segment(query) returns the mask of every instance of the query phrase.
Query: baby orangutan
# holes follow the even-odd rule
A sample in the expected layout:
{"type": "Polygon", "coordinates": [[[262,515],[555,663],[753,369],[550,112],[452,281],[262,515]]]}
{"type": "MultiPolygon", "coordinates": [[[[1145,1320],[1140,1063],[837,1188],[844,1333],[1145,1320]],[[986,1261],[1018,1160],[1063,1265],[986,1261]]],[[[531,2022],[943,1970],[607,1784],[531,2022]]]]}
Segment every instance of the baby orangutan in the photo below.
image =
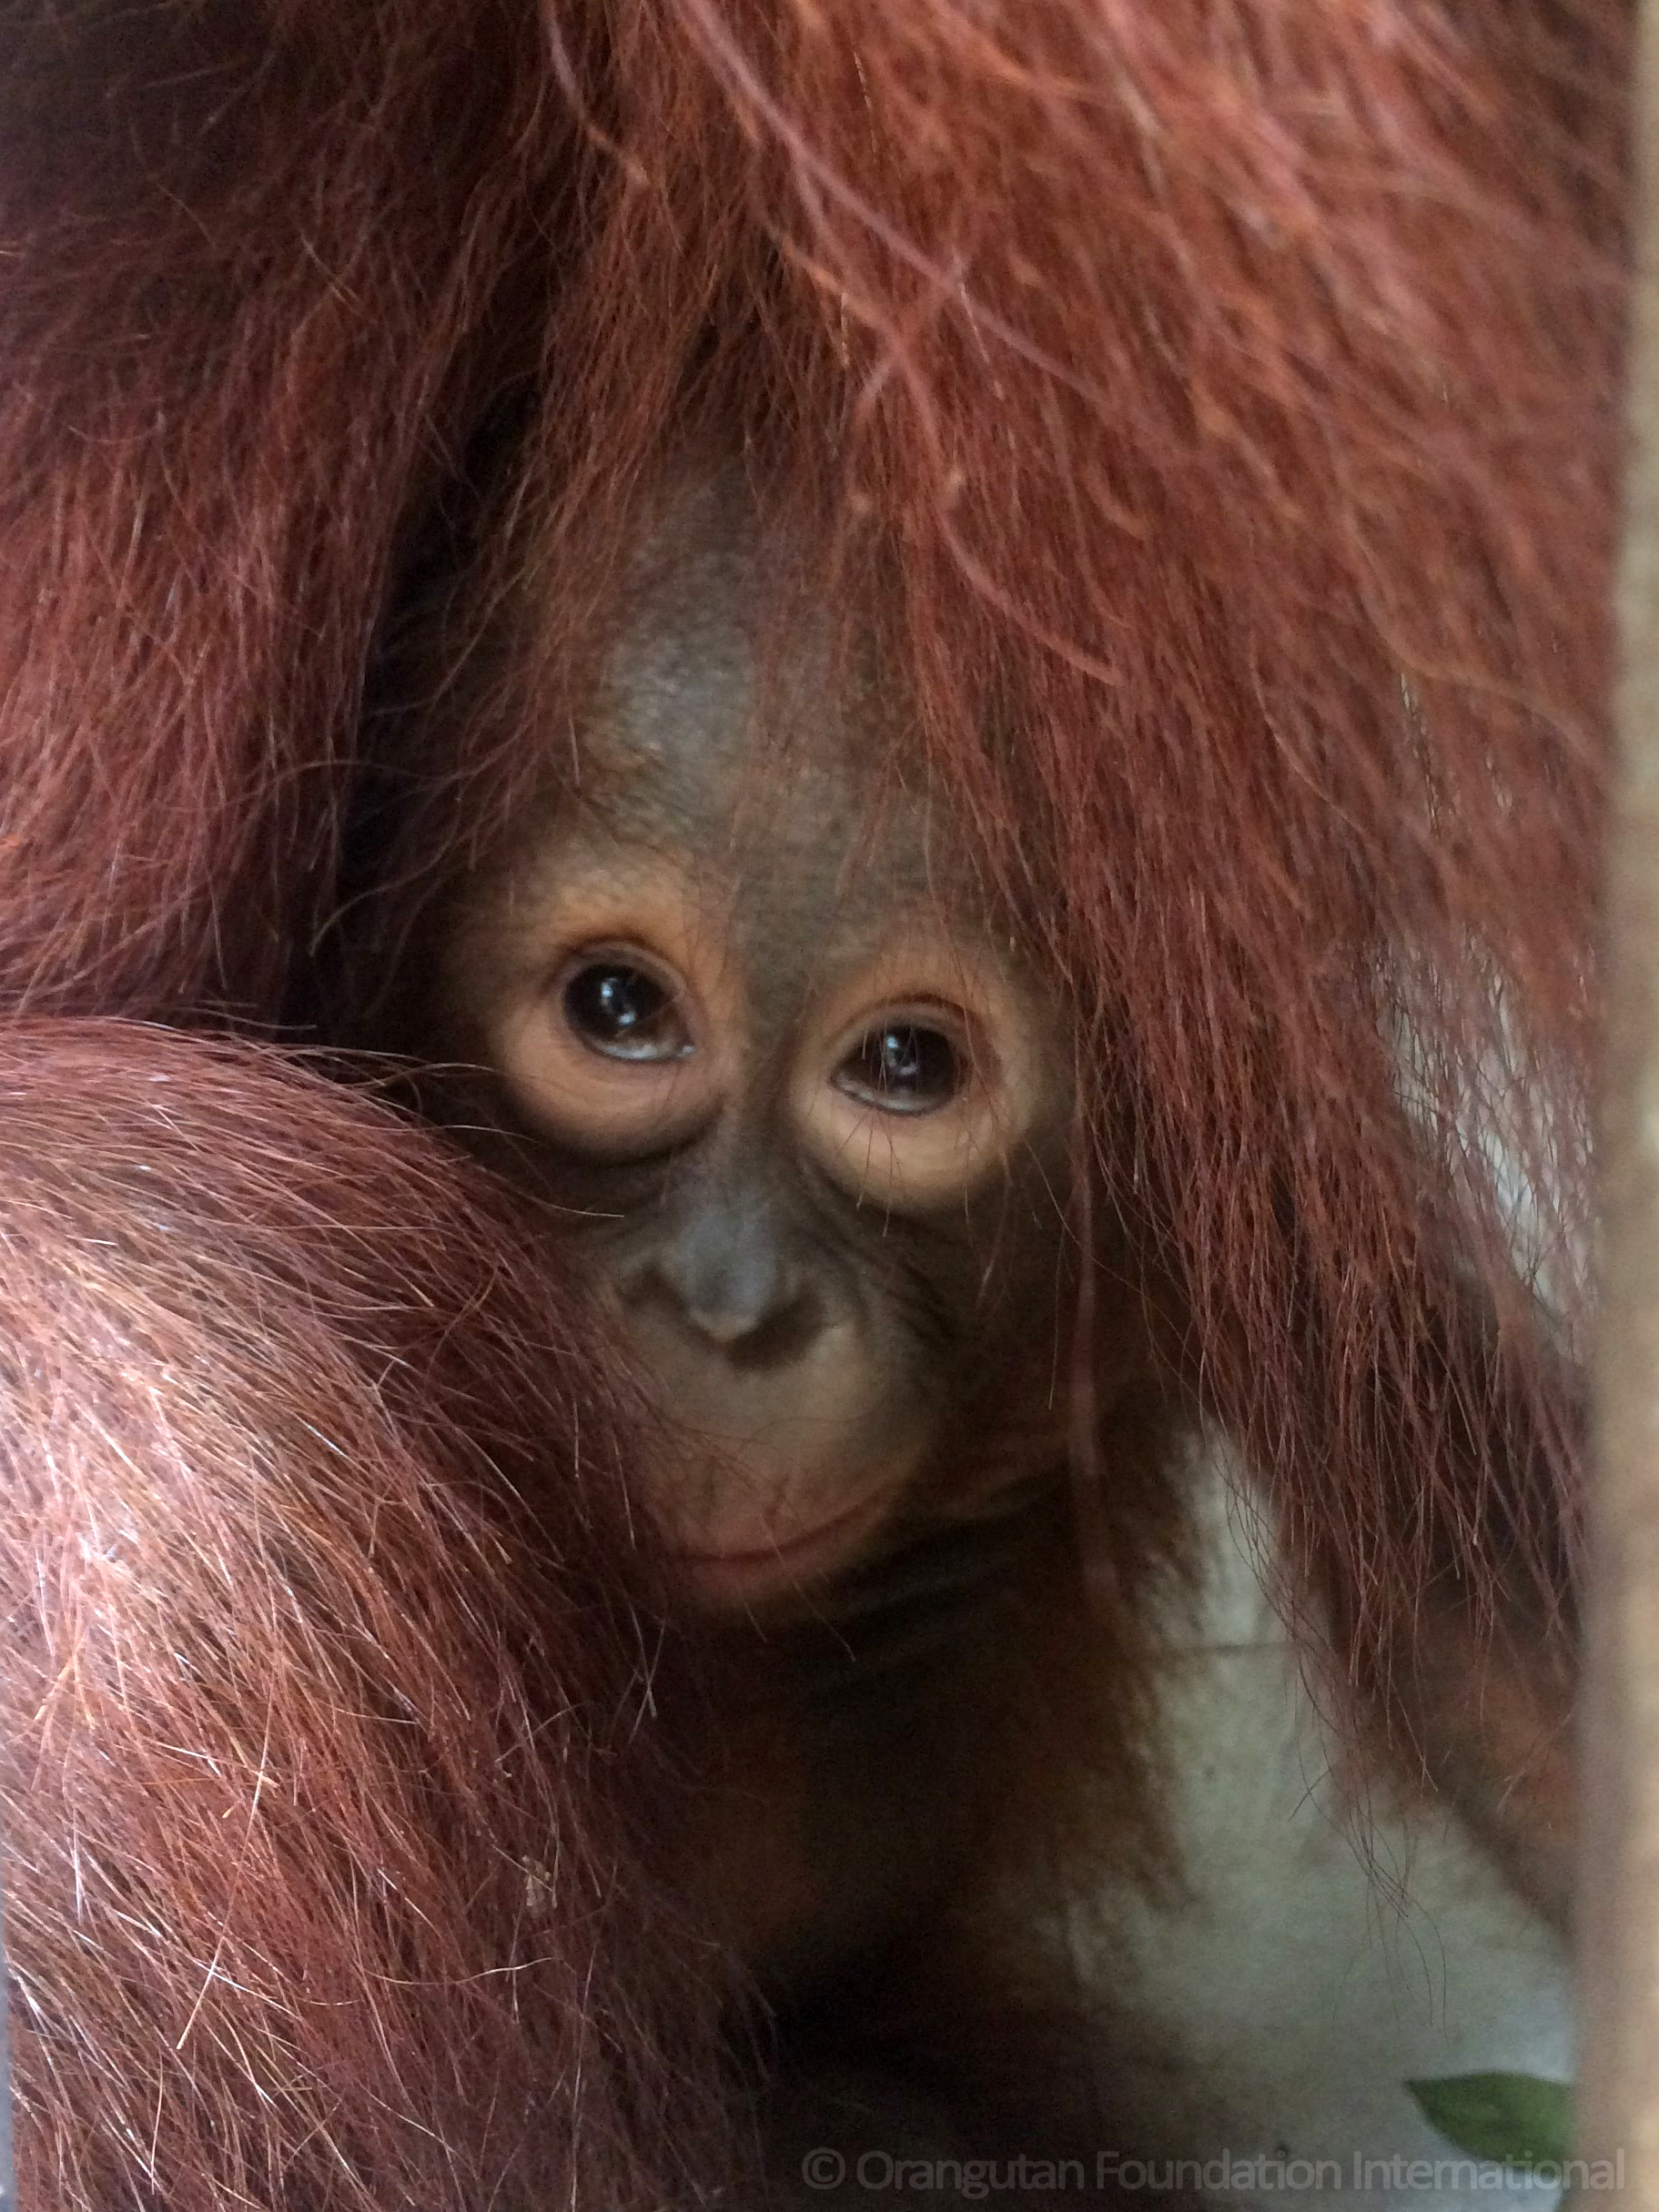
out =
{"type": "MultiPolygon", "coordinates": [[[[491,1073],[479,1106],[494,1157],[568,1213],[674,1429],[655,1504],[689,1588],[710,1603],[757,1606],[818,1586],[883,1543],[947,1450],[959,1480],[962,1437],[1007,1426],[1008,1391],[1037,1367],[1039,1417],[1056,1402],[1056,1335],[1072,1268],[1063,1235],[1072,1089],[1058,1014],[979,894],[962,837],[935,794],[896,791],[871,801],[871,702],[839,693],[826,665],[783,671],[773,708],[788,721],[774,743],[761,734],[753,643],[743,633],[747,550],[717,493],[685,527],[700,532],[642,611],[577,741],[573,773],[510,858],[484,870],[440,950],[429,1042],[491,1073]]],[[[1053,1473],[1053,1422],[1042,1417],[1019,1438],[1030,1471],[1053,1473]]]]}
{"type": "Polygon", "coordinates": [[[429,1102],[517,1187],[549,1204],[547,1234],[600,1282],[661,1413],[650,1494],[713,1674],[707,1749],[713,1912],[768,1990],[785,2002],[811,1994],[1004,1862],[992,1833],[1018,1808],[1005,1847],[1023,1857],[1048,1843],[1067,1771],[1111,1772],[1126,1843],[1145,1813],[1132,1781],[1146,1698],[1146,1588],[1175,1549],[1169,1481],[1144,1432],[1160,1426],[1146,1369],[1146,1324],[1110,1251],[1083,1251],[1068,1028],[939,788],[884,773],[894,708],[869,653],[838,652],[824,630],[782,655],[761,631],[764,550],[743,486],[722,473],[674,490],[592,701],[521,820],[438,903],[404,965],[402,1040],[443,1061],[429,1102]],[[1112,1587],[1086,1602],[1068,1475],[1085,1355],[1091,1469],[1121,1430],[1090,1532],[1110,1556],[1112,1587]]]}
{"type": "MultiPolygon", "coordinates": [[[[1169,1303],[1087,1165],[1067,1010],[948,794],[902,742],[903,696],[869,640],[848,646],[779,595],[780,552],[732,470],[675,482],[647,540],[624,622],[536,785],[433,901],[390,980],[401,1045],[434,1063],[422,1099],[544,1213],[550,1252],[601,1288],[661,1418],[646,1456],[649,1497],[704,1656],[703,1703],[677,1727],[706,1786],[704,1832],[686,1843],[687,1877],[713,1926],[778,2006],[829,2023],[830,2039],[962,2083],[1017,2008],[1027,2046],[1076,2027],[1081,2076],[1090,2040],[1069,1985],[1047,1986],[1034,1931],[1044,1902],[1098,1895],[1114,1873],[1167,1870],[1151,1748],[1160,1594],[1181,1585],[1187,1522],[1177,1439],[1190,1415],[1169,1303]]],[[[1488,1764],[1512,1781],[1507,1750],[1479,1745],[1461,1760],[1473,1793],[1488,1764]]]]}

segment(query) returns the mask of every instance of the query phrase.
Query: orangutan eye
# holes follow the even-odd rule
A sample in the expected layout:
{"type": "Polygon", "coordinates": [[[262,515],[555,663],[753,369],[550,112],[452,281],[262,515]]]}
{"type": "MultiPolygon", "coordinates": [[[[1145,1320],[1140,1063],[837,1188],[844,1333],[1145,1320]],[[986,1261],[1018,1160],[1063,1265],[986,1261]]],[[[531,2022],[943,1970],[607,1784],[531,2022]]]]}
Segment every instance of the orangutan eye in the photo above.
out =
{"type": "Polygon", "coordinates": [[[1027,1025],[1017,977],[975,950],[967,953],[923,931],[882,948],[840,980],[801,1044],[792,1080],[790,1103],[805,1142],[826,1174],[860,1203],[919,1216],[956,1202],[998,1169],[1035,1120],[1041,1098],[1033,1072],[1038,1040],[1027,1025]]]}
{"type": "Polygon", "coordinates": [[[949,1104],[963,1089],[966,1074],[958,1046],[943,1031],[917,1023],[897,1020],[870,1029],[840,1064],[832,1079],[836,1088],[856,1100],[885,1112],[918,1115],[934,1112],[949,1104]]]}
{"type": "Polygon", "coordinates": [[[694,1048],[673,988],[644,970],[621,958],[601,958],[582,966],[564,983],[561,1002],[566,1023],[583,1045],[595,1053],[617,1060],[658,1063],[688,1057],[694,1048]]]}

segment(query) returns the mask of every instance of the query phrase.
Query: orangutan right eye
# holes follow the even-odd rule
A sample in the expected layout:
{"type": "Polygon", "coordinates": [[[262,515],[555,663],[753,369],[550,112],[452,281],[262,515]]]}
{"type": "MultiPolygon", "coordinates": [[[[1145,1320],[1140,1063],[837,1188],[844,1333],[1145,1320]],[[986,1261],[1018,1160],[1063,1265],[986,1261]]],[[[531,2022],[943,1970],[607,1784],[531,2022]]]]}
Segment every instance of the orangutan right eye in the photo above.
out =
{"type": "Polygon", "coordinates": [[[683,1142],[714,1112],[730,1079],[730,1045],[720,1014],[675,959],[630,937],[567,944],[503,1008],[491,1042],[495,1064],[523,1114],[552,1140],[591,1158],[641,1158],[683,1142]]]}
{"type": "Polygon", "coordinates": [[[659,977],[621,958],[602,958],[580,967],[564,984],[561,998],[564,1017],[574,1035],[591,1050],[614,1060],[660,1064],[688,1057],[695,1048],[680,1009],[679,994],[659,977]]]}

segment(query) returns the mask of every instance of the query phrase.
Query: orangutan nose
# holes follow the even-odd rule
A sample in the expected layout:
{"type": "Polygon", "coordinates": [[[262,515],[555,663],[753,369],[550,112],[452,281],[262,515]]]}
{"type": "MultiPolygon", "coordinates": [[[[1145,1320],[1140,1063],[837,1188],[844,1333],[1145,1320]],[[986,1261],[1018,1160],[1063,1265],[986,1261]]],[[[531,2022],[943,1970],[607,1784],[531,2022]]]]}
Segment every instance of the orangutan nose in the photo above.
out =
{"type": "Polygon", "coordinates": [[[642,1268],[632,1288],[632,1298],[665,1298],[683,1325],[729,1357],[783,1361],[802,1350],[816,1332],[818,1303],[771,1223],[762,1215],[742,1215],[722,1207],[700,1211],[672,1235],[642,1268]]]}

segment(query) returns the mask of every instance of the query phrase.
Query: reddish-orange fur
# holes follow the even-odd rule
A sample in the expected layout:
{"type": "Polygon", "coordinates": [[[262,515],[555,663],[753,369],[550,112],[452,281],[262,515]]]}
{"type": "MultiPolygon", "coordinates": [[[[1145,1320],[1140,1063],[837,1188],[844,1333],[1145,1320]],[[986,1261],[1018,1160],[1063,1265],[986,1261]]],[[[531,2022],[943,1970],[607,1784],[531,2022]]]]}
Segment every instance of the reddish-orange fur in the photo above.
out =
{"type": "MultiPolygon", "coordinates": [[[[509,1989],[465,1980],[478,2025],[455,2025],[455,1982],[508,1963],[506,1893],[544,1830],[593,1893],[640,1853],[573,1746],[544,1740],[505,1792],[491,1760],[532,1727],[531,1657],[606,1742],[627,1680],[536,1566],[494,1573],[481,1451],[527,1482],[586,1388],[511,1237],[418,1135],[248,1050],[70,1025],[82,1014],[265,1027],[309,1003],[312,950],[333,909],[369,672],[406,566],[490,412],[530,410],[527,474],[489,524],[486,561],[534,562],[550,621],[495,683],[477,757],[444,764],[446,819],[470,835],[535,768],[612,610],[649,475],[689,435],[744,436],[767,500],[807,528],[833,580],[882,579],[877,611],[914,676],[921,739],[948,763],[1012,889],[1034,878],[1055,964],[1072,993],[1108,1186],[1150,1278],[1175,1285],[1169,1362],[1239,1440],[1358,1682],[1382,1696],[1426,1581],[1547,1612],[1572,1543],[1573,1386],[1515,1275],[1475,1129],[1484,1092],[1568,1228],[1580,1219],[1622,278],[1627,7],[1597,0],[612,0],[163,5],[151,9],[6,7],[0,181],[0,995],[21,1023],[5,1047],[6,1825],[26,2165],[42,2202],[209,2204],[332,2204],[479,2202],[522,2116],[490,2120],[481,2079],[547,2087],[557,2113],[499,2203],[530,2202],[549,2172],[601,2205],[642,2200],[693,2131],[667,2111],[690,2029],[624,1924],[557,1914],[544,2024],[516,2047],[509,1989]],[[221,1704],[176,1667],[174,1625],[210,1641],[228,1558],[259,1641],[221,1704]],[[86,1520],[130,1494],[167,1580],[118,1606],[86,1520]],[[415,1703],[440,1778],[417,1793],[391,1737],[334,1689],[344,1668],[415,1703]],[[289,1499],[316,1592],[286,1614],[255,1530],[263,1484],[289,1499]],[[405,1916],[382,1922],[340,1869],[400,1865],[405,1916]],[[622,2071],[564,2073],[584,2009],[622,2071]],[[366,1359],[362,1301],[379,1299],[403,1367],[366,1359]],[[140,1869],[74,1887],[75,1837],[140,1869]],[[379,1480],[404,1519],[394,1543],[367,1509],[379,1480]],[[1401,1100],[1402,1024],[1421,1096],[1401,1100]]],[[[609,1508],[564,1528],[585,1591],[609,1591],[609,1508]]]]}
{"type": "Polygon", "coordinates": [[[696,2168],[714,2093],[711,2036],[719,1978],[647,1871],[666,1808],[636,1743],[652,1662],[627,1596],[643,1576],[615,1499],[617,1409],[596,1379],[579,1310],[541,1288],[492,1198],[418,1130],[255,1047],[189,1040],[127,1022],[21,1022],[0,1040],[0,1478],[9,1505],[0,1563],[6,1629],[0,1707],[7,1918],[25,2205],[432,2207],[581,2201],[648,2207],[696,2168]]]}

